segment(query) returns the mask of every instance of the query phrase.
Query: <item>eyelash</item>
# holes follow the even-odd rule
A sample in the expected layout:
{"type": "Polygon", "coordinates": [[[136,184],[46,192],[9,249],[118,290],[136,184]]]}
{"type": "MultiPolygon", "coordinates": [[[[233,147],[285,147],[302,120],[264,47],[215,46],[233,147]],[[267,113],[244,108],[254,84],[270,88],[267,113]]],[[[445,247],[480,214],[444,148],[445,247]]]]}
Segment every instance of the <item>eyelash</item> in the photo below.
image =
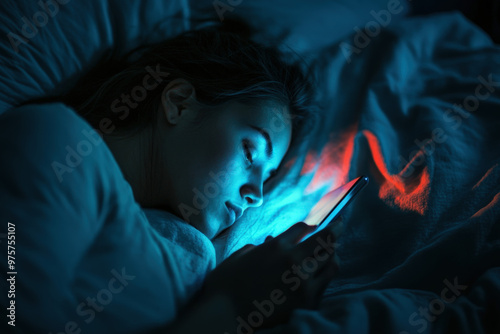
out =
{"type": "Polygon", "coordinates": [[[253,162],[252,154],[251,153],[249,147],[250,146],[247,140],[246,139],[243,143],[243,145],[245,157],[248,163],[251,165],[253,162]]]}
{"type": "MultiPolygon", "coordinates": [[[[248,140],[244,140],[243,143],[243,148],[246,160],[249,165],[252,165],[253,161],[253,158],[250,149],[250,145],[248,140]]],[[[268,179],[263,182],[265,183],[268,181],[277,174],[277,171],[272,171],[274,172],[271,172],[268,179]]]]}

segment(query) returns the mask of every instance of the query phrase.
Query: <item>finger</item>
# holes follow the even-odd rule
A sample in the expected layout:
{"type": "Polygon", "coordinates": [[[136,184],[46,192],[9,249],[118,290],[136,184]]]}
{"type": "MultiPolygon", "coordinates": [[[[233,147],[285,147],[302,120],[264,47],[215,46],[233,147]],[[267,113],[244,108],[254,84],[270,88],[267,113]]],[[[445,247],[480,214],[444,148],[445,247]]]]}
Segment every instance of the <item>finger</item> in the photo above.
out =
{"type": "Polygon", "coordinates": [[[303,222],[298,223],[293,225],[287,230],[275,238],[275,240],[278,240],[287,244],[297,244],[301,240],[307,235],[314,231],[318,226],[311,226],[303,222]]]}
{"type": "Polygon", "coordinates": [[[256,247],[254,244],[247,244],[238,250],[234,252],[231,256],[232,258],[237,257],[242,255],[246,253],[256,247]]]}
{"type": "Polygon", "coordinates": [[[338,246],[336,237],[335,232],[327,228],[315,234],[308,238],[297,246],[299,252],[307,256],[315,255],[313,257],[319,257],[324,258],[320,254],[326,253],[330,255],[334,254],[337,246],[338,246]]]}
{"type": "Polygon", "coordinates": [[[340,260],[337,254],[338,253],[333,253],[327,258],[318,265],[318,269],[314,274],[315,277],[319,277],[325,275],[325,273],[328,273],[331,269],[335,274],[339,272],[340,264],[340,260]]]}
{"type": "Polygon", "coordinates": [[[317,268],[316,273],[321,272],[325,267],[330,266],[338,267],[338,258],[336,255],[336,250],[338,245],[334,236],[333,232],[327,230],[325,231],[321,231],[312,237],[299,244],[293,251],[295,261],[298,262],[306,258],[313,258],[316,262],[317,268]]]}
{"type": "Polygon", "coordinates": [[[333,232],[334,232],[336,238],[337,238],[342,234],[344,226],[344,221],[343,216],[340,216],[337,218],[328,225],[327,229],[333,232]]]}
{"type": "Polygon", "coordinates": [[[248,244],[244,246],[240,249],[240,251],[242,254],[246,253],[257,246],[253,245],[255,244],[248,244]]]}
{"type": "Polygon", "coordinates": [[[273,239],[275,237],[271,236],[267,236],[264,242],[267,242],[273,239]]]}

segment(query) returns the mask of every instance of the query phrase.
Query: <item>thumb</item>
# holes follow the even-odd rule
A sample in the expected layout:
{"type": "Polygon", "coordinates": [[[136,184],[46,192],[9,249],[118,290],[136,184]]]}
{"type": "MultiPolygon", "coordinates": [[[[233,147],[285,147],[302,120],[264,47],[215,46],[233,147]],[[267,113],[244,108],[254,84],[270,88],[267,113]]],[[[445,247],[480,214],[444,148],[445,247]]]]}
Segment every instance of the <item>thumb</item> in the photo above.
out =
{"type": "Polygon", "coordinates": [[[267,242],[273,239],[274,237],[270,235],[266,237],[264,242],[267,242]]]}
{"type": "Polygon", "coordinates": [[[230,257],[238,257],[248,252],[257,246],[253,244],[247,244],[232,254],[230,257]]]}
{"type": "Polygon", "coordinates": [[[309,225],[304,222],[298,222],[290,227],[290,228],[277,237],[283,241],[288,244],[296,244],[300,242],[303,238],[315,230],[318,227],[309,225]]]}

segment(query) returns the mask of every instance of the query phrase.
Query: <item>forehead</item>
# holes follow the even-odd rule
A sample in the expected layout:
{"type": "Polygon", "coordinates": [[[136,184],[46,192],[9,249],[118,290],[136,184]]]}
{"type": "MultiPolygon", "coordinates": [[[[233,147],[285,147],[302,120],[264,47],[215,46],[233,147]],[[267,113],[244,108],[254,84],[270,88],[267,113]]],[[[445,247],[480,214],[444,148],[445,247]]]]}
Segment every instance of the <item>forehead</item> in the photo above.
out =
{"type": "Polygon", "coordinates": [[[251,105],[238,102],[230,102],[226,111],[232,114],[230,118],[236,119],[242,123],[261,128],[267,132],[271,138],[273,142],[278,142],[283,140],[288,141],[291,139],[291,130],[292,130],[290,113],[287,107],[281,104],[274,102],[261,102],[256,105],[251,105]]]}

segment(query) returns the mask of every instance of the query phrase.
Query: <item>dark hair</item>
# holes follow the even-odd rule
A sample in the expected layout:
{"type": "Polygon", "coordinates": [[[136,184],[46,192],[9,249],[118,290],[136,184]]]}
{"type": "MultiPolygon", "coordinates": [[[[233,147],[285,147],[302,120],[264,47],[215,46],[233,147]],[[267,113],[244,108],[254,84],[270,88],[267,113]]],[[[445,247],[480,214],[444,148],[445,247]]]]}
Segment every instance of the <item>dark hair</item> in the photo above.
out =
{"type": "Polygon", "coordinates": [[[186,32],[157,44],[141,47],[132,51],[120,60],[115,60],[102,66],[94,72],[101,72],[100,77],[86,84],[92,86],[93,94],[89,96],[84,94],[89,89],[79,84],[74,92],[66,97],[63,102],[71,106],[95,128],[99,129],[104,118],[108,124],[116,125],[116,135],[122,135],[139,130],[155,121],[156,111],[161,102],[161,93],[169,81],[178,78],[183,78],[190,82],[195,89],[198,102],[207,106],[216,106],[234,100],[248,104],[255,104],[267,100],[279,103],[289,108],[292,122],[292,143],[301,131],[313,124],[309,122],[314,116],[312,100],[312,85],[304,62],[299,60],[285,61],[286,54],[276,48],[261,45],[251,40],[251,29],[239,21],[225,20],[225,24],[218,24],[186,32]],[[124,94],[129,94],[133,89],[144,85],[143,81],[147,73],[157,69],[163,73],[169,73],[157,87],[146,94],[139,107],[130,109],[126,118],[112,106],[124,94]]]}

